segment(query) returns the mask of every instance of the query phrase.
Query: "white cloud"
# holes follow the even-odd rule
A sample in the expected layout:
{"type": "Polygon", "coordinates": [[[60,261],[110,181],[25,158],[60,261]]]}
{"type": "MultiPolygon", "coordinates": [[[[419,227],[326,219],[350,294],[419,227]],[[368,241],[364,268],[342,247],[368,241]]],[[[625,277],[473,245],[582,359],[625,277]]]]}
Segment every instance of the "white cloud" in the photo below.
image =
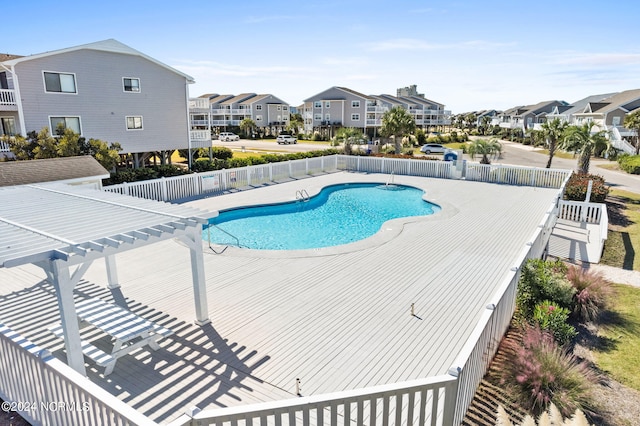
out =
{"type": "Polygon", "coordinates": [[[514,42],[505,43],[503,42],[492,42],[484,40],[473,40],[450,43],[430,43],[420,39],[402,38],[379,41],[379,42],[368,43],[364,46],[369,50],[373,51],[408,50],[419,50],[424,51],[446,49],[497,49],[515,46],[518,44],[514,42]]]}

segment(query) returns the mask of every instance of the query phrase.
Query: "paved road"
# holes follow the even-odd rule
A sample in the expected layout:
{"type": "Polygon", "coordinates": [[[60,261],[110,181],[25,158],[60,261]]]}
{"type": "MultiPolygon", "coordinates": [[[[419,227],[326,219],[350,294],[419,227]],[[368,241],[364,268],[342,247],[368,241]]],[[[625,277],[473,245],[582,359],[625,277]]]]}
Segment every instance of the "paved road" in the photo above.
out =
{"type": "MultiPolygon", "coordinates": [[[[221,142],[217,140],[212,141],[214,146],[224,146],[234,150],[241,150],[243,146],[246,151],[256,151],[256,153],[275,152],[303,152],[331,148],[327,145],[319,144],[300,143],[293,145],[279,145],[273,140],[242,140],[234,142],[221,142]]],[[[506,141],[502,141],[504,149],[502,158],[492,162],[496,164],[509,164],[526,166],[545,167],[548,158],[546,154],[534,152],[535,148],[517,143],[506,141]]],[[[640,176],[632,175],[622,172],[604,169],[598,165],[611,164],[609,160],[592,159],[591,163],[590,172],[604,177],[607,184],[614,188],[640,193],[640,176]]],[[[554,157],[551,168],[569,169],[574,170],[577,165],[577,159],[566,159],[554,157]]],[[[465,160],[470,158],[465,155],[465,160]]]]}

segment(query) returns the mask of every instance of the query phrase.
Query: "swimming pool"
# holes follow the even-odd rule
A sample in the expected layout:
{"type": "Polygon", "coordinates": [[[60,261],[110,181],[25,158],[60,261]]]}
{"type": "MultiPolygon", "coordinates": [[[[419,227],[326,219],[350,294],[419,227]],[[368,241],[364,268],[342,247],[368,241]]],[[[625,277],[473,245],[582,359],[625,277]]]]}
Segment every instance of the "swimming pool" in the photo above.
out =
{"type": "Polygon", "coordinates": [[[209,220],[212,225],[203,231],[203,239],[212,243],[224,245],[238,245],[245,248],[265,250],[295,250],[328,247],[346,244],[367,238],[379,231],[383,223],[389,220],[404,217],[430,215],[440,210],[438,206],[423,200],[424,192],[419,189],[407,186],[364,183],[353,183],[327,186],[317,195],[305,201],[300,201],[269,205],[264,205],[221,211],[218,216],[209,220]]]}

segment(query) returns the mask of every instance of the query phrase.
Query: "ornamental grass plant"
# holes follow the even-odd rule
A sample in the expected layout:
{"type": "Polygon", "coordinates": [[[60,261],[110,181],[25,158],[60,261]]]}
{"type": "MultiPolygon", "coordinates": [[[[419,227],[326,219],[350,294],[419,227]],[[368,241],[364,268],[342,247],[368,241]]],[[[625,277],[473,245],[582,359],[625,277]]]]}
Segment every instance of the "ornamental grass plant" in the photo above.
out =
{"type": "Polygon", "coordinates": [[[542,330],[538,327],[531,326],[524,328],[521,341],[509,341],[507,351],[513,354],[512,362],[505,365],[502,370],[501,381],[521,406],[528,410],[536,416],[542,415],[553,403],[564,416],[571,416],[577,409],[589,414],[594,412],[595,405],[592,396],[592,385],[599,379],[586,363],[580,361],[571,353],[557,343],[551,334],[542,330]]]}

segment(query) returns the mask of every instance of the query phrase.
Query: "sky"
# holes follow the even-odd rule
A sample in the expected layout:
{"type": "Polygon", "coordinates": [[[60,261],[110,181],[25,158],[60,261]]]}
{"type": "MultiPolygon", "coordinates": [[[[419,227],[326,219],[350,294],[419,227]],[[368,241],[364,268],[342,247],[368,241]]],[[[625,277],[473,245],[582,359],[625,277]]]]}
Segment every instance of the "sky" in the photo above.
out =
{"type": "Polygon", "coordinates": [[[205,0],[180,3],[166,0],[96,1],[2,0],[2,33],[0,53],[29,55],[113,38],[195,78],[196,83],[190,86],[190,97],[206,94],[270,93],[293,106],[333,86],[343,86],[367,95],[396,94],[396,89],[414,84],[429,99],[442,104],[455,114],[486,109],[500,110],[551,100],[574,102],[588,96],[640,88],[640,3],[636,0],[565,0],[526,2],[501,1],[347,0],[243,0],[239,1],[205,0]]]}

